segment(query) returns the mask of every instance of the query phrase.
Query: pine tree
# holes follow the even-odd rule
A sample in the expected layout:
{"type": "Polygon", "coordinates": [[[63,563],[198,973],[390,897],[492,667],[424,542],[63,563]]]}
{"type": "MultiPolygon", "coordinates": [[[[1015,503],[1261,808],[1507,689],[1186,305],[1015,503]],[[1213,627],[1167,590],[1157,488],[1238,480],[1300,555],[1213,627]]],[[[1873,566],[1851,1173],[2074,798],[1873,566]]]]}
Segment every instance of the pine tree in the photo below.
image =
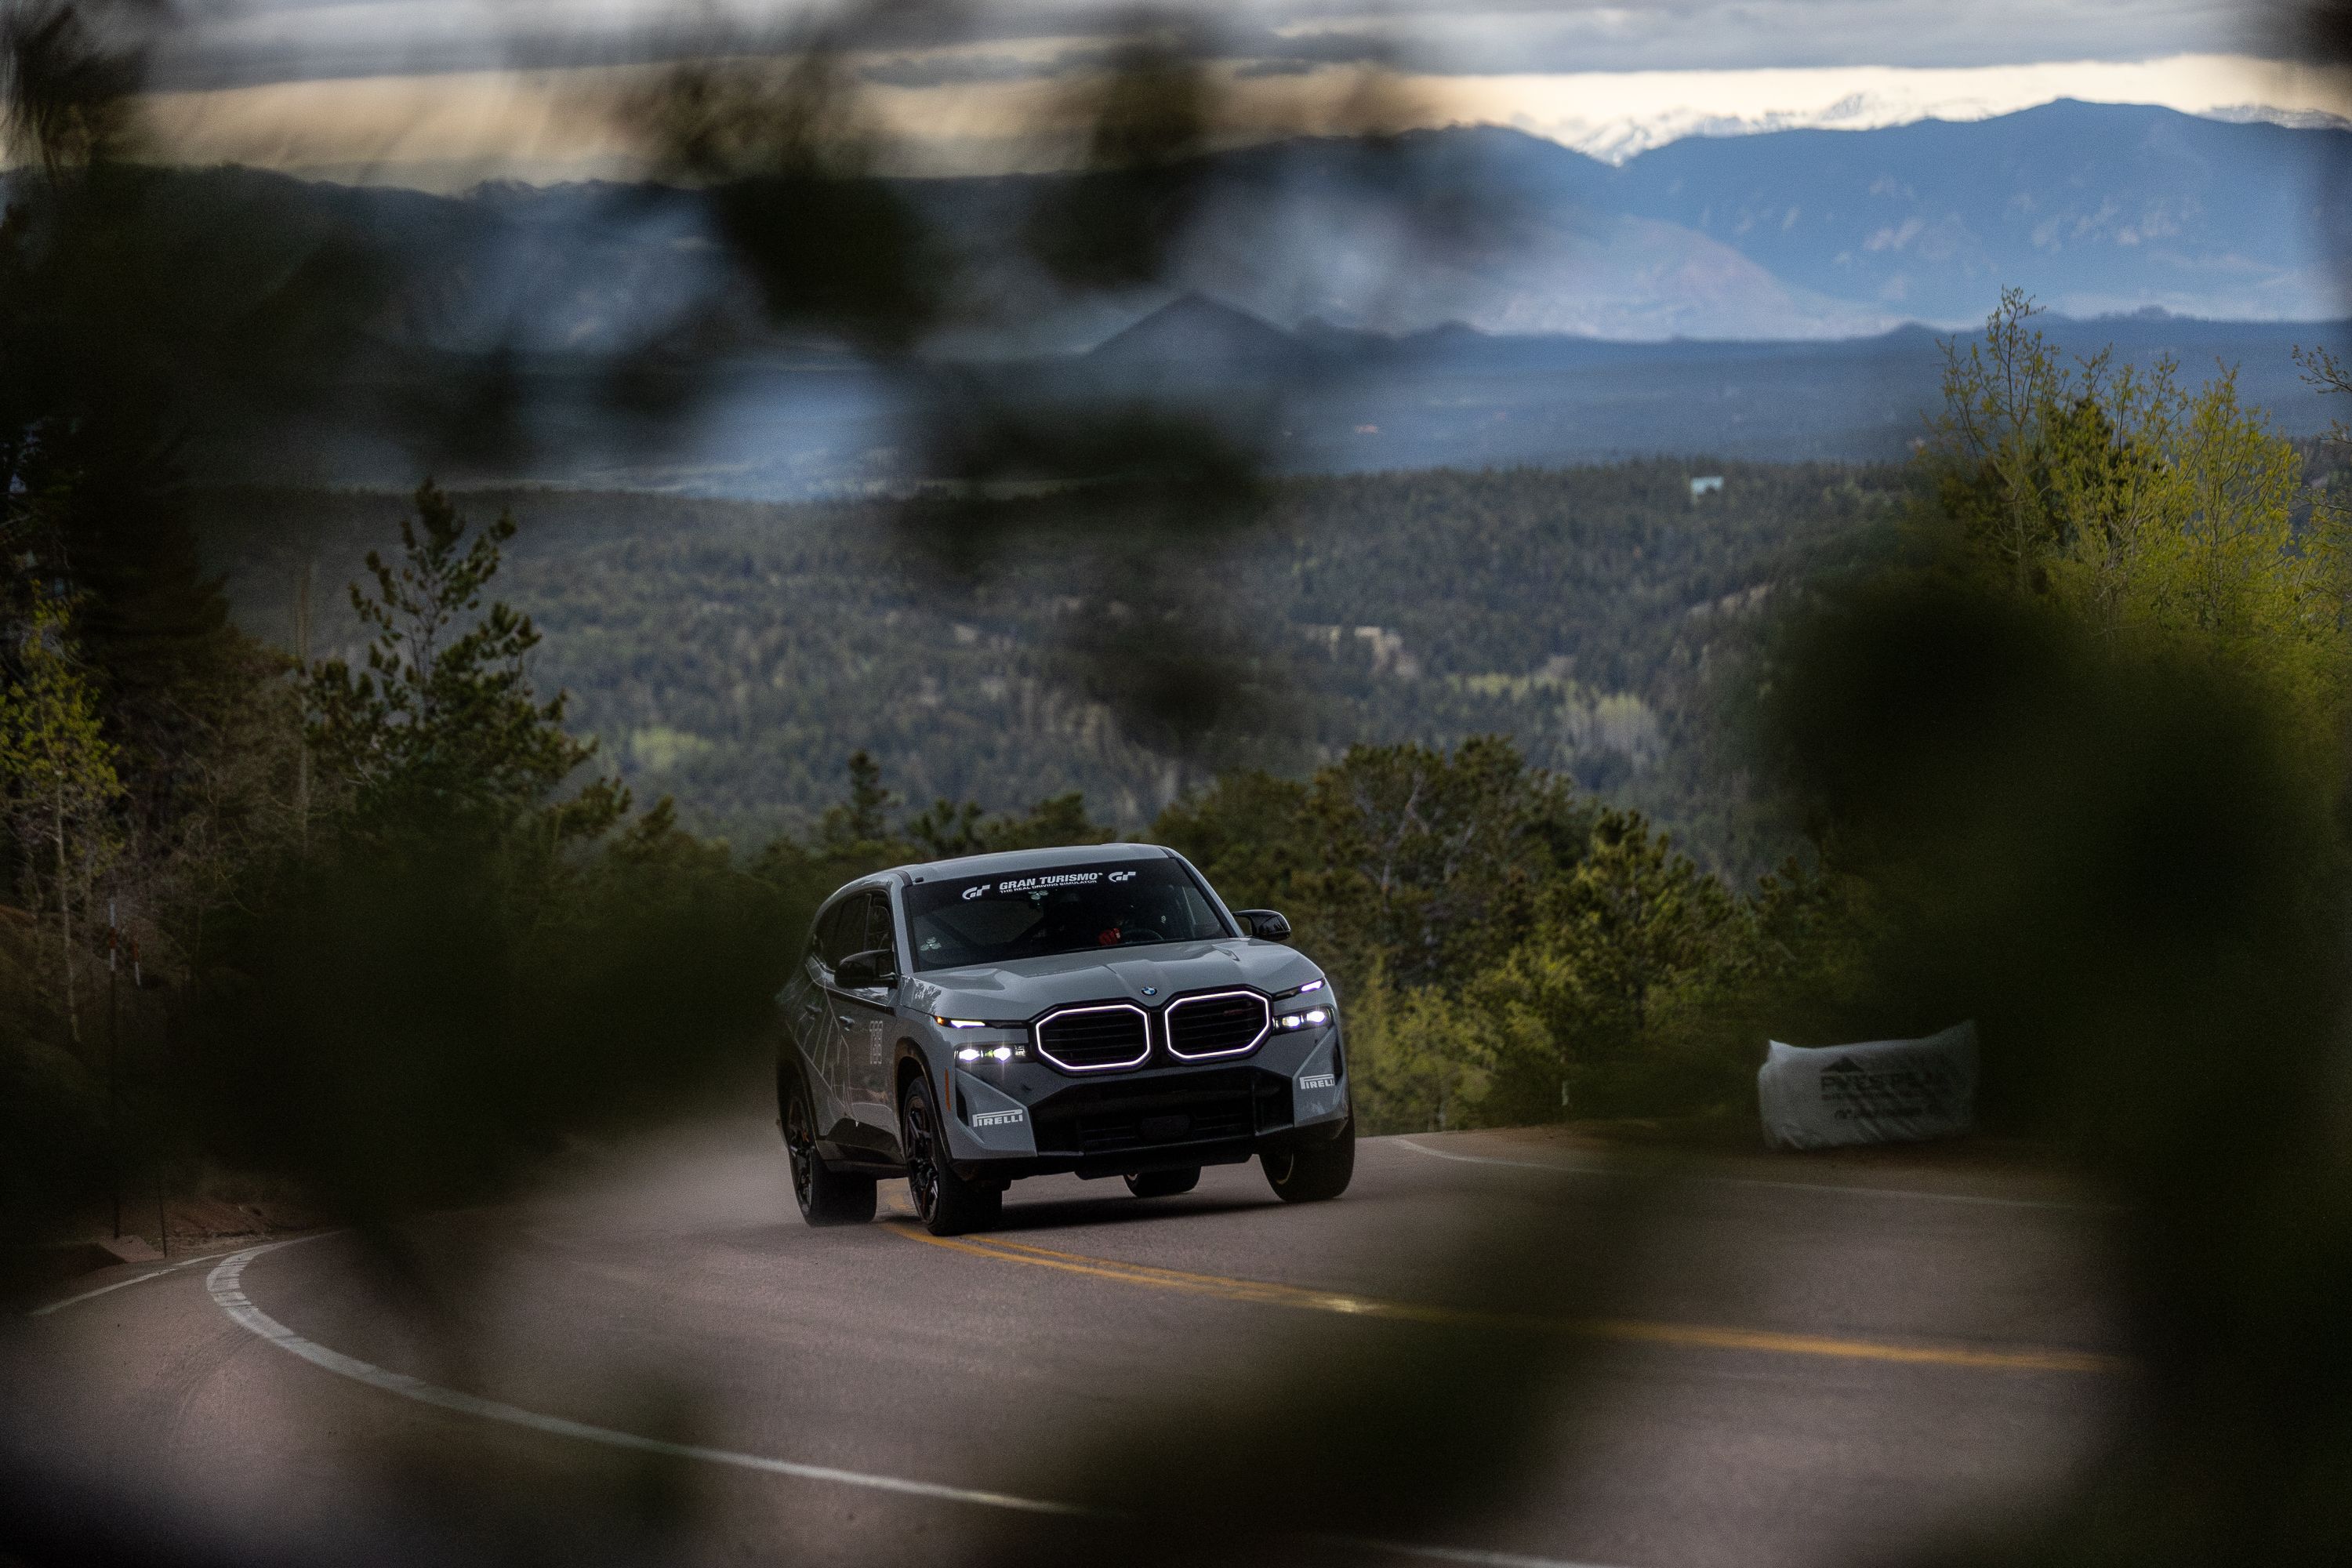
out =
{"type": "Polygon", "coordinates": [[[84,905],[114,846],[109,810],[122,794],[114,747],[103,737],[96,702],[76,667],[68,604],[37,587],[24,636],[14,655],[20,675],[0,689],[0,802],[28,855],[28,868],[37,886],[46,875],[58,920],[65,1009],[73,1037],[79,1038],[76,993],[74,916],[78,900],[84,905]]]}
{"type": "Polygon", "coordinates": [[[822,823],[823,842],[829,851],[845,854],[861,846],[879,845],[888,837],[886,812],[898,797],[881,784],[881,768],[869,752],[862,749],[852,753],[846,763],[851,786],[847,801],[828,809],[822,823]]]}
{"type": "Polygon", "coordinates": [[[566,693],[539,702],[531,688],[526,660],[541,638],[531,620],[500,602],[482,603],[516,524],[507,512],[467,539],[467,523],[446,496],[429,480],[415,494],[416,517],[401,522],[401,559],[394,564],[373,551],[365,559],[374,591],[352,584],[350,601],[363,624],[375,628],[363,672],[354,673],[341,660],[324,661],[310,673],[309,737],[323,773],[349,792],[349,807],[360,820],[427,826],[460,819],[496,823],[535,817],[555,840],[595,837],[620,821],[629,807],[629,794],[611,779],[596,779],[567,800],[550,799],[595,753],[596,746],[565,733],[566,693]]]}

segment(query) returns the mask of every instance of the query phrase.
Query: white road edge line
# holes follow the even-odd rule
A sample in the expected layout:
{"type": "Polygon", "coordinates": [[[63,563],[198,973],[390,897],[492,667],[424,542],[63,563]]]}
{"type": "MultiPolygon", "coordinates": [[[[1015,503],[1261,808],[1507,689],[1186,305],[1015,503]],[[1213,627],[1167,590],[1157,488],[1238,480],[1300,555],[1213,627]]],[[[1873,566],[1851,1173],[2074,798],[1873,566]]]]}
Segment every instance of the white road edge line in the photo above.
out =
{"type": "Polygon", "coordinates": [[[133,1285],[177,1272],[200,1263],[213,1261],[226,1255],[222,1253],[211,1253],[189,1258],[159,1268],[133,1276],[36,1308],[27,1310],[24,1315],[27,1317],[44,1317],[63,1309],[133,1285]]]}
{"type": "MultiPolygon", "coordinates": [[[[2005,1198],[1907,1189],[1880,1189],[1830,1184],[1722,1176],[1700,1176],[1694,1179],[1710,1184],[1872,1197],[1906,1198],[1971,1205],[2091,1213],[2106,1212],[2108,1205],[2062,1201],[2005,1198]]],[[[1609,1168],[1499,1158],[1435,1150],[1401,1135],[1383,1140],[1426,1156],[1455,1162],[1544,1171],[1558,1174],[1602,1176],[1622,1173],[1609,1168]]]]}
{"type": "MultiPolygon", "coordinates": [[[[797,1462],[714,1447],[675,1443],[538,1413],[446,1388],[368,1363],[309,1340],[262,1311],[242,1289],[241,1277],[247,1264],[266,1253],[319,1237],[315,1235],[257,1246],[228,1255],[207,1275],[206,1289],[229,1319],[260,1338],[326,1371],[428,1405],[547,1434],[642,1452],[875,1490],[1025,1512],[1112,1521],[1125,1516],[1085,1506],[797,1462]]],[[[1401,1555],[1496,1568],[1598,1568],[1558,1559],[1325,1535],[1317,1539],[1401,1555]]]]}
{"type": "Polygon", "coordinates": [[[1480,1550],[1410,1545],[1369,1538],[1331,1535],[1324,1535],[1312,1538],[1331,1544],[1446,1562],[1477,1565],[1477,1568],[1602,1568],[1596,1564],[1570,1563],[1551,1558],[1480,1550]]]}
{"type": "Polygon", "coordinates": [[[1615,1173],[1607,1167],[1590,1165],[1571,1165],[1556,1163],[1505,1159],[1492,1156],[1473,1155],[1428,1148],[1405,1136],[1394,1135],[1384,1140],[1421,1154],[1449,1161],[1544,1171],[1559,1174],[1605,1175],[1615,1173]]]}

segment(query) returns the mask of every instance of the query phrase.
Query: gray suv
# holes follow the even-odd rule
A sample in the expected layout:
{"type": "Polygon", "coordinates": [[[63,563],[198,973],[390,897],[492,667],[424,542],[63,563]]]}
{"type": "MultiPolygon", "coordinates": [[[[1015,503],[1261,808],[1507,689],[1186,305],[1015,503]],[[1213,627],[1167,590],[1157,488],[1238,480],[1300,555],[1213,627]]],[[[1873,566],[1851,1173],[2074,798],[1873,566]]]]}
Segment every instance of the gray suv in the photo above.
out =
{"type": "Polygon", "coordinates": [[[1289,924],[1274,910],[1231,911],[1184,858],[1157,846],[1108,845],[979,856],[894,868],[845,886],[817,913],[802,963],[779,999],[784,1026],[778,1071],[779,1113],[800,1208],[810,1225],[864,1223],[875,1215],[877,1179],[905,1175],[919,1215],[932,1234],[951,1235],[994,1225],[1007,1184],[1027,1175],[1119,1176],[1139,1198],[1188,1192],[1206,1165],[1259,1158],[1274,1192],[1287,1202],[1335,1198],[1350,1182],[1354,1150],[1352,1107],[1335,994],[1320,968],[1287,945],[1289,924]]]}

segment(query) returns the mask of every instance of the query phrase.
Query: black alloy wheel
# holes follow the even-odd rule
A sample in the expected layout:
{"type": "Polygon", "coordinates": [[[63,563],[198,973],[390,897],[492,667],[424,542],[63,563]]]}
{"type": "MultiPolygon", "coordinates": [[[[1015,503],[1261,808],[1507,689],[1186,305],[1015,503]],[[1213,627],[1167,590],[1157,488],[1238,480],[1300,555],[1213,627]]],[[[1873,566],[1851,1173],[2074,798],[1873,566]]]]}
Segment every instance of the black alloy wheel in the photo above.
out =
{"type": "Polygon", "coordinates": [[[1308,1144],[1283,1153],[1266,1153],[1260,1160],[1271,1188],[1281,1200],[1291,1203],[1318,1202],[1338,1197],[1348,1188],[1352,1177],[1356,1136],[1351,1116],[1339,1137],[1327,1143],[1308,1144]]]}
{"type": "Polygon", "coordinates": [[[795,1079],[787,1097],[783,1130],[795,1197],[806,1223],[815,1227],[871,1222],[877,1208],[877,1181],[873,1176],[834,1171],[815,1148],[813,1115],[805,1085],[795,1079]]]}
{"type": "Polygon", "coordinates": [[[1132,1195],[1139,1198],[1154,1198],[1178,1195],[1194,1190],[1201,1177],[1202,1168],[1196,1166],[1181,1169],[1154,1171],[1126,1175],[1125,1182],[1132,1195]]]}
{"type": "Polygon", "coordinates": [[[902,1144],[909,1194],[919,1217],[931,1235],[946,1237],[994,1226],[1002,1215],[1002,1190],[969,1182],[956,1173],[947,1157],[927,1082],[919,1078],[909,1080],[901,1102],[902,1144]]]}

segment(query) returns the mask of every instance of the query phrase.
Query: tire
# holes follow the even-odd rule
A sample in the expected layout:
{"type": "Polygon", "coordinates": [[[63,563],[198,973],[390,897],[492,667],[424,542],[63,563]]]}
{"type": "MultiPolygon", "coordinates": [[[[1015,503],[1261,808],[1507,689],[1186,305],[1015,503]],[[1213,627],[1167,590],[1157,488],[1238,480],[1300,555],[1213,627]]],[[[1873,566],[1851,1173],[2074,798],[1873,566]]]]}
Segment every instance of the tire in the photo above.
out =
{"type": "Polygon", "coordinates": [[[947,1237],[995,1226],[1002,1215],[1002,1191],[971,1183],[959,1176],[944,1158],[937,1114],[925,1080],[919,1078],[909,1080],[901,1101],[901,1143],[907,1167],[908,1191],[919,1218],[930,1235],[947,1237]]]}
{"type": "Polygon", "coordinates": [[[813,1114],[805,1085],[794,1078],[786,1095],[782,1128],[796,1199],[805,1222],[815,1227],[870,1223],[877,1211],[877,1181],[873,1176],[835,1171],[825,1163],[814,1145],[813,1114]]]}
{"type": "Polygon", "coordinates": [[[1155,1171],[1127,1175],[1124,1180],[1132,1195],[1139,1198],[1151,1198],[1173,1196],[1192,1191],[1197,1186],[1202,1172],[1200,1166],[1181,1169],[1155,1171]]]}
{"type": "Polygon", "coordinates": [[[1262,1154],[1261,1163],[1274,1193],[1286,1203],[1324,1202],[1339,1196],[1351,1183],[1356,1137],[1351,1117],[1339,1138],[1328,1143],[1309,1145],[1283,1153],[1262,1154]]]}

